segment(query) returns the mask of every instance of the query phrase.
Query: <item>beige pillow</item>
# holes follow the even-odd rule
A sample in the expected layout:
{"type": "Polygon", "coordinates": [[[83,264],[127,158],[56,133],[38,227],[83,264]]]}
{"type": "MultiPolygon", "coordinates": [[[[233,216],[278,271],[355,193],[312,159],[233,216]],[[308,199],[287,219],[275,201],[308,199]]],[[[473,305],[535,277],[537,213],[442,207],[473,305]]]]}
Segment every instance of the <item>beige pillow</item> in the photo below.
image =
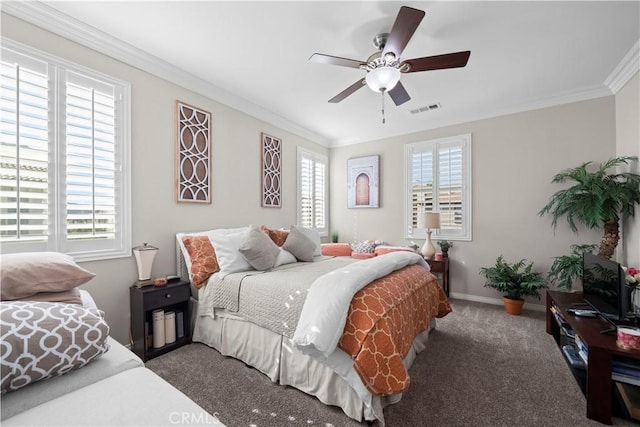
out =
{"type": "Polygon", "coordinates": [[[30,253],[3,254],[0,258],[0,300],[13,300],[28,297],[41,292],[57,292],[66,291],[81,285],[92,279],[95,275],[76,264],[71,256],[55,252],[34,252],[30,253]]]}
{"type": "Polygon", "coordinates": [[[0,332],[2,336],[2,357],[0,361],[1,382],[0,387],[2,393],[18,389],[34,382],[61,375],[83,366],[105,353],[110,348],[107,342],[109,328],[99,310],[86,308],[78,305],[57,303],[3,301],[0,305],[0,332]]]}
{"type": "Polygon", "coordinates": [[[82,299],[79,288],[74,288],[68,291],[54,292],[41,292],[34,295],[13,301],[53,302],[65,303],[66,304],[76,304],[81,305],[83,304],[82,299]]]}
{"type": "Polygon", "coordinates": [[[240,252],[247,261],[254,269],[262,271],[270,269],[274,267],[277,258],[281,251],[274,241],[258,227],[252,226],[243,239],[239,248],[240,252]]]}
{"type": "Polygon", "coordinates": [[[282,249],[286,250],[293,254],[299,261],[309,262],[313,261],[314,253],[316,248],[316,244],[312,239],[307,236],[295,226],[291,226],[289,234],[285,242],[282,247],[282,249]]]}

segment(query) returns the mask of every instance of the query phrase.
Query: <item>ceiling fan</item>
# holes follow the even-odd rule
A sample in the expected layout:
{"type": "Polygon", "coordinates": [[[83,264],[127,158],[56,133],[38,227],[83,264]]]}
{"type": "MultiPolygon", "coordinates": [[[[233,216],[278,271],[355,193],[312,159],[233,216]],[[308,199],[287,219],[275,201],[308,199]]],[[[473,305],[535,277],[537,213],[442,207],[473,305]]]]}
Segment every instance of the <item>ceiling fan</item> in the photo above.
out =
{"type": "MultiPolygon", "coordinates": [[[[340,102],[366,84],[374,91],[382,93],[384,102],[384,93],[387,92],[397,107],[411,99],[405,88],[400,81],[401,73],[407,73],[452,68],[464,67],[469,59],[470,51],[466,51],[405,60],[400,59],[403,51],[425,15],[424,11],[408,7],[403,5],[400,9],[390,33],[379,33],[373,40],[375,46],[378,50],[369,57],[366,61],[362,61],[316,53],[308,59],[312,62],[342,66],[366,70],[366,75],[328,101],[332,103],[340,102]]],[[[383,124],[384,122],[384,103],[383,105],[383,124]]]]}

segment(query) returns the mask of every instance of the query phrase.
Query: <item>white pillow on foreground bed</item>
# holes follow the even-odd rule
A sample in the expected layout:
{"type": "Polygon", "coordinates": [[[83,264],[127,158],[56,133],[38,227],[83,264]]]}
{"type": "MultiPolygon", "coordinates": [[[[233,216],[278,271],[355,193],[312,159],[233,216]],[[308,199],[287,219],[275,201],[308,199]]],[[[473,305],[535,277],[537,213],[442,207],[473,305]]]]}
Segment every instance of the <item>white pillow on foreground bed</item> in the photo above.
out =
{"type": "Polygon", "coordinates": [[[211,233],[209,237],[214,247],[220,269],[219,273],[222,278],[231,273],[253,270],[253,268],[240,252],[239,249],[247,233],[247,230],[238,233],[228,234],[221,234],[211,233]]]}

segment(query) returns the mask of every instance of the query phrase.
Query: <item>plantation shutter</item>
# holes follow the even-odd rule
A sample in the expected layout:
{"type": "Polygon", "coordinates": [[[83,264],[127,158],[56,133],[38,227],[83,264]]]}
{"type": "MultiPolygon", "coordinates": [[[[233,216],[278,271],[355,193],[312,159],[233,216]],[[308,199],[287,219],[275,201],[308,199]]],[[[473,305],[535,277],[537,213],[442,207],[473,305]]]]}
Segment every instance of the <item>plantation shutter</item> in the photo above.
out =
{"type": "Polygon", "coordinates": [[[321,235],[328,234],[327,217],[327,157],[298,148],[298,224],[308,228],[317,228],[321,235]]]}
{"type": "Polygon", "coordinates": [[[22,57],[11,52],[3,52],[1,65],[0,126],[0,237],[2,242],[35,241],[46,242],[48,237],[49,197],[49,90],[48,63],[22,57]]]}
{"type": "Polygon", "coordinates": [[[406,145],[407,205],[407,237],[425,238],[425,230],[417,228],[417,218],[419,212],[440,212],[440,228],[433,230],[434,236],[441,239],[471,240],[471,234],[471,172],[469,157],[471,138],[470,134],[460,136],[410,144],[406,145]]]}
{"type": "Polygon", "coordinates": [[[66,82],[66,182],[67,186],[66,203],[66,221],[67,239],[74,240],[104,238],[115,238],[116,210],[115,171],[116,167],[115,148],[115,95],[113,87],[68,71],[66,82]]]}
{"type": "Polygon", "coordinates": [[[50,250],[71,254],[78,261],[130,256],[131,236],[129,198],[129,96],[130,86],[126,83],[32,49],[8,39],[3,39],[0,90],[0,241],[3,253],[50,250]]]}

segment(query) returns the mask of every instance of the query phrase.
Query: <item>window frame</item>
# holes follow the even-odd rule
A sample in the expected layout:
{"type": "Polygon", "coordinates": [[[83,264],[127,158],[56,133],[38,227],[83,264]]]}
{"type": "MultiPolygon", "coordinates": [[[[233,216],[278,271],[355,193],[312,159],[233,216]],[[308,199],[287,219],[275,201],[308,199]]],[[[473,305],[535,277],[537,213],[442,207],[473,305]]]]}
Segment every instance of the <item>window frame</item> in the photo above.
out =
{"type": "MultiPolygon", "coordinates": [[[[312,160],[314,164],[318,162],[324,164],[325,169],[324,192],[324,208],[325,226],[322,228],[318,228],[314,226],[318,231],[321,237],[327,237],[329,233],[329,163],[328,156],[299,146],[297,148],[297,174],[297,211],[296,216],[297,224],[302,224],[302,211],[301,207],[302,203],[302,189],[301,162],[304,157],[308,158],[312,160]]],[[[311,223],[315,224],[315,219],[313,219],[311,223]]],[[[311,182],[315,182],[314,178],[311,182]]],[[[316,211],[312,208],[312,212],[316,211]]]]}
{"type": "Polygon", "coordinates": [[[49,94],[48,121],[50,125],[48,147],[49,152],[48,173],[49,214],[47,240],[26,242],[14,241],[2,243],[2,253],[53,251],[65,253],[73,257],[77,261],[89,261],[111,259],[131,256],[132,239],[131,194],[131,87],[130,83],[15,41],[2,36],[2,50],[6,49],[14,52],[18,55],[46,63],[48,68],[49,94]],[[114,239],[90,239],[83,241],[74,241],[67,239],[65,234],[66,226],[66,125],[64,116],[66,109],[65,89],[67,72],[75,74],[114,87],[116,131],[114,144],[115,156],[115,188],[116,208],[115,219],[117,224],[114,239]]]}
{"type": "MultiPolygon", "coordinates": [[[[404,183],[405,189],[405,212],[404,219],[405,238],[410,239],[426,239],[426,230],[412,227],[413,199],[413,176],[412,153],[431,151],[435,160],[439,158],[440,148],[457,147],[462,148],[462,172],[463,176],[462,189],[462,230],[458,232],[448,232],[444,229],[432,229],[432,238],[443,240],[472,241],[472,134],[465,134],[410,143],[405,145],[404,159],[405,179],[404,183]]],[[[434,160],[434,188],[439,188],[438,162],[434,160]]],[[[435,196],[433,211],[440,212],[439,202],[435,196]]],[[[439,193],[434,190],[435,194],[439,193]]]]}

